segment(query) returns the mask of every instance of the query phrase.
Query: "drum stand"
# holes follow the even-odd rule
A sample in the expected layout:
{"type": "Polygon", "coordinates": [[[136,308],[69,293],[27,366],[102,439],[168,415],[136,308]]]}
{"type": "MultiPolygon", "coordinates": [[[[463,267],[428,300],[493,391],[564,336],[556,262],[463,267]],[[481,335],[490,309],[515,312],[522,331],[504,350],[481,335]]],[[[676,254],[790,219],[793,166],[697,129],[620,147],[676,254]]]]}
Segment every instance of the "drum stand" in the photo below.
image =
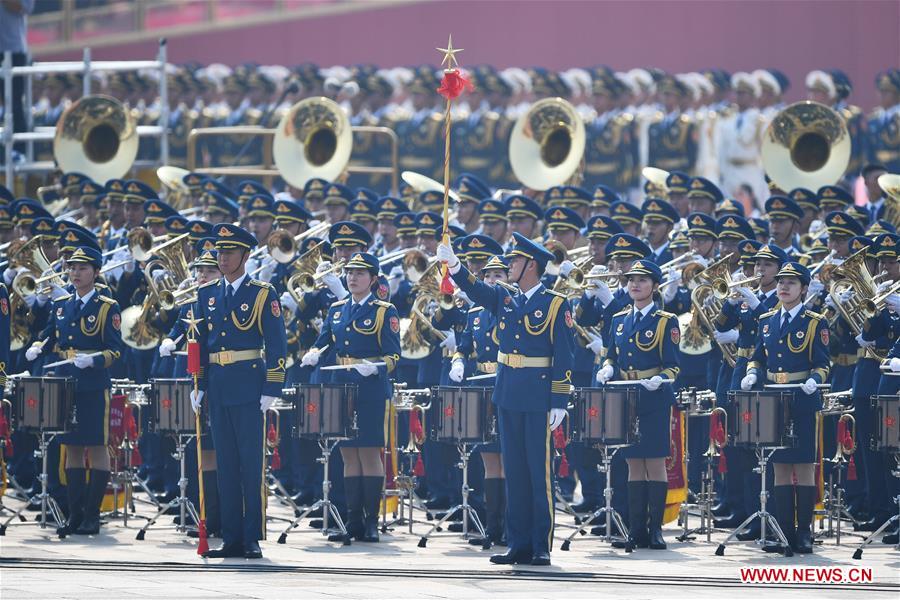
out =
{"type": "Polygon", "coordinates": [[[65,522],[61,508],[56,501],[48,492],[48,448],[50,443],[60,432],[40,431],[39,448],[35,452],[35,456],[41,459],[42,469],[39,479],[41,483],[41,492],[28,498],[25,505],[11,515],[0,527],[0,536],[5,535],[7,527],[13,519],[18,518],[22,521],[26,521],[21,514],[29,505],[41,503],[41,515],[39,521],[41,529],[46,528],[48,513],[58,527],[62,526],[65,522]]]}
{"type": "MultiPolygon", "coordinates": [[[[605,522],[606,534],[599,537],[603,541],[609,543],[616,541],[626,541],[628,537],[628,531],[621,517],[612,506],[612,498],[613,494],[611,478],[611,459],[620,446],[614,446],[600,445],[601,463],[598,467],[599,471],[605,474],[604,500],[604,506],[599,508],[589,515],[583,518],[577,529],[567,538],[563,542],[560,548],[564,551],[568,551],[571,543],[578,535],[584,535],[587,527],[596,519],[601,516],[605,516],[605,522]],[[611,535],[613,527],[621,535],[611,535]],[[609,451],[611,447],[613,451],[611,455],[609,451]]],[[[631,547],[626,547],[626,552],[632,552],[631,547]]]]}
{"type": "MultiPolygon", "coordinates": [[[[292,508],[294,516],[300,515],[302,511],[299,505],[295,502],[294,498],[289,494],[280,481],[274,474],[270,465],[266,466],[266,488],[274,497],[283,504],[288,505],[292,508]]],[[[291,519],[284,517],[278,517],[267,514],[266,521],[286,521],[290,523],[291,519]]]]}
{"type": "Polygon", "coordinates": [[[781,545],[785,557],[793,557],[793,552],[784,533],[778,524],[774,516],[766,511],[767,495],[766,478],[767,464],[773,454],[778,448],[764,448],[757,447],[756,452],[759,463],[758,470],[761,478],[760,509],[745,519],[717,548],[715,552],[715,556],[724,556],[725,546],[732,541],[756,518],[760,518],[760,538],[755,542],[763,547],[767,544],[767,526],[771,528],[781,545]]]}
{"type": "MultiPolygon", "coordinates": [[[[898,505],[898,513],[894,515],[886,521],[874,532],[864,539],[857,548],[853,555],[854,559],[858,560],[862,558],[863,551],[866,546],[870,544],[885,530],[892,524],[900,521],[900,493],[892,499],[898,505]]],[[[895,477],[900,478],[900,454],[896,453],[892,454],[895,461],[895,467],[890,473],[895,477]]],[[[900,550],[900,542],[894,546],[894,550],[900,550]]]]}
{"type": "MultiPolygon", "coordinates": [[[[12,491],[21,495],[23,501],[28,501],[27,495],[23,493],[22,489],[12,476],[9,475],[7,466],[4,461],[2,474],[6,477],[4,481],[0,482],[0,485],[6,484],[8,490],[12,486],[12,491]]],[[[14,515],[17,514],[15,510],[3,504],[3,499],[0,495],[0,515],[4,512],[8,512],[14,515]]],[[[5,451],[6,445],[5,438],[0,437],[0,461],[4,460],[5,451]]],[[[24,523],[27,519],[19,512],[19,520],[24,523]]]]}
{"type": "Polygon", "coordinates": [[[474,508],[468,504],[469,491],[467,469],[471,450],[466,442],[457,443],[457,447],[460,457],[460,461],[456,466],[462,470],[462,485],[461,489],[462,503],[447,510],[443,517],[423,536],[419,540],[418,547],[425,548],[428,540],[436,531],[440,530],[441,526],[458,512],[461,511],[463,528],[462,535],[463,539],[469,539],[469,519],[471,519],[480,537],[485,540],[484,549],[489,549],[491,545],[484,528],[474,508]]]}
{"type": "Polygon", "coordinates": [[[297,527],[299,523],[315,510],[322,508],[322,526],[321,531],[323,535],[328,536],[329,522],[329,517],[333,517],[336,527],[344,537],[343,545],[350,545],[351,541],[344,523],[334,503],[330,501],[330,496],[331,483],[329,479],[329,469],[330,455],[337,444],[345,438],[323,438],[318,441],[322,454],[317,460],[323,467],[323,481],[322,485],[323,497],[307,508],[293,520],[281,534],[278,540],[278,544],[285,544],[288,534],[297,527]]]}
{"type": "MultiPolygon", "coordinates": [[[[706,462],[706,469],[702,472],[701,487],[700,491],[696,498],[695,503],[683,502],[680,508],[678,520],[683,528],[683,533],[675,538],[679,541],[691,541],[695,539],[694,534],[705,534],[707,543],[711,543],[711,535],[714,530],[712,508],[715,498],[715,490],[713,470],[713,464],[715,456],[708,453],[704,454],[706,462]],[[690,508],[696,508],[699,512],[700,525],[692,529],[689,526],[690,508]]],[[[687,465],[688,455],[685,451],[685,460],[687,465]]]]}
{"type": "Polygon", "coordinates": [[[842,528],[842,521],[846,520],[852,523],[857,522],[849,512],[843,501],[842,475],[847,463],[842,454],[839,458],[830,460],[833,467],[829,475],[824,513],[827,517],[827,527],[816,534],[813,538],[835,537],[836,546],[841,544],[842,528]]]}
{"type": "MultiPolygon", "coordinates": [[[[416,477],[413,473],[418,456],[418,451],[414,452],[408,452],[409,466],[408,475],[400,471],[394,481],[395,489],[385,489],[383,496],[385,500],[389,497],[398,497],[398,510],[392,519],[388,522],[386,511],[382,511],[382,519],[381,532],[384,533],[396,526],[408,525],[408,533],[413,534],[413,523],[428,523],[424,521],[415,521],[414,512],[418,498],[415,494],[416,477]],[[405,505],[409,504],[409,515],[407,518],[405,505]]],[[[422,504],[421,509],[426,510],[422,504]]],[[[398,454],[402,453],[402,448],[398,454]]]]}
{"type": "Polygon", "coordinates": [[[186,490],[188,483],[185,464],[185,450],[187,444],[192,438],[196,438],[195,434],[177,434],[175,456],[178,460],[180,468],[179,489],[179,495],[161,508],[138,532],[136,536],[136,540],[144,540],[146,532],[161,517],[171,508],[179,506],[179,523],[174,527],[176,531],[184,533],[191,529],[186,525],[188,513],[196,525],[200,523],[200,517],[194,505],[186,495],[186,490]]]}

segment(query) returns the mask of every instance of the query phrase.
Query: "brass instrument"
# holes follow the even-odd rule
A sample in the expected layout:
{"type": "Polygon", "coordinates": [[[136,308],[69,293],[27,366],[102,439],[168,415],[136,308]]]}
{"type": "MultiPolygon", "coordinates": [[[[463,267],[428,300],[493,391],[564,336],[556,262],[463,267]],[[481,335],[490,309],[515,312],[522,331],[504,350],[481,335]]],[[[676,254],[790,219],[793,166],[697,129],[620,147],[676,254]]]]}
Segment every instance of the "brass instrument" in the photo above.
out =
{"type": "Polygon", "coordinates": [[[582,163],[586,142],[586,137],[583,119],[572,104],[561,98],[546,98],[536,102],[516,122],[511,133],[509,145],[509,160],[515,176],[526,187],[536,190],[545,190],[553,186],[562,184],[574,176],[582,163]]]}
{"type": "Polygon", "coordinates": [[[302,189],[311,178],[319,178],[333,182],[345,169],[351,156],[353,141],[350,121],[341,106],[326,97],[311,97],[294,104],[283,116],[276,129],[272,144],[272,153],[275,165],[283,178],[294,187],[302,189]]]}
{"type": "Polygon", "coordinates": [[[798,188],[818,189],[822,186],[836,183],[845,173],[850,159],[851,141],[845,121],[838,112],[822,104],[810,101],[801,101],[788,106],[775,115],[763,136],[761,154],[764,170],[783,191],[798,188]]]}
{"type": "Polygon", "coordinates": [[[668,199],[668,193],[667,180],[669,176],[669,172],[655,167],[643,167],[641,172],[643,176],[650,184],[648,191],[648,196],[652,195],[651,192],[655,192],[659,198],[668,199]]]}
{"type": "Polygon", "coordinates": [[[46,257],[41,247],[41,237],[33,237],[11,251],[9,255],[11,262],[28,270],[21,272],[14,277],[11,286],[11,290],[24,299],[24,297],[38,292],[40,283],[47,281],[52,281],[61,288],[66,285],[61,273],[57,273],[52,269],[61,261],[57,260],[51,263],[46,257]]]}
{"type": "Polygon", "coordinates": [[[188,207],[192,201],[190,188],[184,183],[183,178],[190,173],[187,169],[168,165],[157,167],[156,173],[157,177],[160,181],[165,192],[165,200],[174,208],[179,211],[188,207]]]}
{"type": "Polygon", "coordinates": [[[410,247],[397,250],[384,255],[379,261],[380,266],[384,266],[385,264],[389,264],[401,259],[407,254],[411,252],[420,252],[419,248],[415,247],[410,247]]]}
{"type": "Polygon", "coordinates": [[[196,283],[188,287],[174,291],[168,290],[160,290],[159,301],[160,307],[164,310],[172,310],[177,307],[192,303],[197,299],[197,290],[199,286],[196,283]]]}
{"type": "Polygon", "coordinates": [[[270,233],[266,243],[266,247],[270,256],[276,261],[282,264],[288,264],[293,260],[301,241],[309,237],[314,237],[321,233],[326,232],[329,226],[328,223],[323,222],[318,224],[295,236],[291,236],[286,230],[278,229],[270,233]]]}
{"type": "MultiPolygon", "coordinates": [[[[154,244],[165,241],[168,236],[164,235],[154,237],[147,228],[137,227],[128,232],[127,241],[128,249],[134,260],[141,262],[145,262],[152,256],[154,248],[154,244]]],[[[114,254],[115,250],[107,251],[114,254]]],[[[182,234],[181,237],[187,234],[182,234]]]]}
{"type": "MultiPolygon", "coordinates": [[[[713,336],[715,328],[713,323],[721,311],[724,301],[714,293],[713,283],[722,279],[726,285],[730,285],[731,279],[729,264],[732,254],[730,253],[716,261],[692,277],[698,283],[691,293],[692,308],[690,321],[682,335],[683,344],[687,346],[700,347],[713,336]]],[[[736,361],[737,353],[737,348],[734,343],[719,344],[725,361],[733,367],[736,361]]]]}
{"type": "Polygon", "coordinates": [[[851,256],[841,264],[833,268],[831,274],[832,282],[829,288],[829,295],[832,299],[840,315],[849,324],[856,335],[862,334],[866,318],[862,305],[864,299],[875,297],[877,287],[865,264],[867,249],[862,249],[851,256]],[[849,298],[842,299],[843,293],[849,290],[853,292],[849,298]]]}
{"type": "Polygon", "coordinates": [[[683,268],[684,264],[695,260],[699,255],[694,251],[688,251],[680,256],[660,265],[659,266],[662,272],[665,274],[675,270],[683,268]]]}
{"type": "Polygon", "coordinates": [[[884,205],[884,212],[882,218],[888,221],[895,227],[900,227],[900,175],[887,173],[879,176],[877,182],[879,186],[886,194],[884,205]]]}
{"type": "Polygon", "coordinates": [[[819,278],[820,281],[827,284],[830,279],[831,269],[836,266],[835,259],[836,252],[832,249],[822,260],[817,263],[808,266],[810,273],[810,277],[816,276],[821,271],[819,278]]]}
{"type": "Polygon", "coordinates": [[[727,299],[735,288],[742,287],[753,287],[758,284],[761,278],[760,276],[754,276],[732,281],[728,281],[720,278],[713,281],[712,286],[715,297],[721,300],[727,299]]]}
{"type": "Polygon", "coordinates": [[[416,284],[423,276],[430,265],[435,263],[436,259],[428,256],[421,250],[413,248],[408,250],[402,257],[402,266],[405,276],[412,284],[416,284]]]}
{"type": "Polygon", "coordinates": [[[322,252],[324,241],[317,244],[295,260],[293,264],[293,273],[288,279],[286,286],[287,291],[298,304],[301,302],[303,292],[310,291],[316,287],[316,281],[314,277],[318,265],[322,260],[323,256],[322,252]]]}
{"type": "Polygon", "coordinates": [[[58,121],[53,146],[53,154],[62,172],[81,172],[94,181],[102,182],[124,176],[131,167],[137,155],[139,142],[135,120],[126,106],[114,98],[101,95],[91,95],[79,99],[66,109],[58,121]]]}
{"type": "Polygon", "coordinates": [[[897,281],[876,297],[870,298],[863,298],[858,304],[864,318],[869,319],[877,315],[883,309],[886,299],[891,295],[900,292],[900,281],[897,281]]]}
{"type": "Polygon", "coordinates": [[[288,280],[287,285],[287,289],[295,301],[299,303],[302,298],[302,294],[316,290],[319,286],[319,280],[325,276],[332,273],[338,272],[344,268],[344,261],[342,260],[335,263],[325,271],[310,273],[306,271],[299,271],[293,274],[288,280]]]}
{"type": "Polygon", "coordinates": [[[443,339],[443,334],[434,329],[430,321],[430,311],[432,305],[439,305],[441,297],[440,286],[441,278],[441,263],[433,262],[425,270],[420,278],[411,288],[411,294],[416,294],[409,318],[400,320],[401,356],[411,359],[425,358],[433,349],[433,341],[435,337],[443,339]]]}

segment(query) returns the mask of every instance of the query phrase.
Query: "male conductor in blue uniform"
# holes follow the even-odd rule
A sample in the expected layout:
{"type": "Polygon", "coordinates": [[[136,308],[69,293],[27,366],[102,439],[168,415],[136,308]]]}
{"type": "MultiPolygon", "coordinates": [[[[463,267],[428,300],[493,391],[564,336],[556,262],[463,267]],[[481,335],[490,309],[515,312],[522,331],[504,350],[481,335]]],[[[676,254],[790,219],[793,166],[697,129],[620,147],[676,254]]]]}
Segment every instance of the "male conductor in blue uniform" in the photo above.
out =
{"type": "Polygon", "coordinates": [[[490,557],[492,563],[549,565],[554,519],[551,481],[550,432],[563,422],[570,393],[574,347],[572,312],[566,298],[544,287],[540,279],[553,254],[516,232],[513,243],[506,256],[509,260],[509,282],[520,286],[517,293],[499,285],[495,288],[480,281],[462,265],[449,246],[440,244],[436,257],[447,264],[455,282],[474,302],[496,315],[499,341],[497,377],[493,397],[498,413],[503,467],[506,472],[508,552],[490,557]]]}
{"type": "Polygon", "coordinates": [[[218,479],[223,545],[204,554],[208,558],[262,558],[258,540],[265,538],[265,515],[266,493],[263,484],[264,452],[264,414],[280,395],[285,376],[286,334],[279,299],[272,285],[251,278],[245,271],[246,259],[257,242],[251,233],[233,224],[219,224],[214,227],[218,265],[223,278],[199,287],[197,303],[201,370],[198,398],[192,393],[192,403],[197,411],[204,394],[208,394],[212,433],[217,455],[219,475],[218,479]]]}

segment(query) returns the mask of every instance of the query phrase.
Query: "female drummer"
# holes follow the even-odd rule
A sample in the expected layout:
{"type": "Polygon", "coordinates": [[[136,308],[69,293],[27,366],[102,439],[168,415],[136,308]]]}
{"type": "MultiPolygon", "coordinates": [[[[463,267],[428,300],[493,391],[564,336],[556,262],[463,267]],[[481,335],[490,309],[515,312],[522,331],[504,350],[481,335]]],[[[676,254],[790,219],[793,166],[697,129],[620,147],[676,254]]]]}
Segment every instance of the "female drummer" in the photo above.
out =
{"type": "MultiPolygon", "coordinates": [[[[795,553],[812,553],[811,526],[816,495],[815,477],[816,445],[816,413],[823,405],[817,386],[827,380],[830,364],[828,349],[829,333],[826,321],[819,314],[804,309],[803,300],[810,282],[809,269],[795,262],[786,262],[777,274],[777,296],[782,306],[759,316],[760,332],[754,353],[747,367],[747,373],[741,382],[741,389],[750,390],[760,379],[771,384],[801,384],[794,393],[790,408],[795,442],[792,448],[778,450],[771,456],[775,467],[773,492],[776,504],[776,519],[795,553]]],[[[771,546],[766,550],[781,551],[781,547],[771,546]]]]}
{"type": "Polygon", "coordinates": [[[314,346],[303,356],[302,365],[317,365],[321,353],[327,345],[334,349],[337,365],[349,366],[346,370],[336,371],[335,383],[356,384],[357,390],[355,410],[358,428],[358,438],[341,443],[341,453],[344,464],[344,485],[347,507],[347,534],[360,541],[379,542],[377,525],[384,475],[381,452],[385,445],[386,405],[393,393],[389,376],[394,370],[400,354],[399,317],[394,305],[374,298],[372,290],[379,285],[379,261],[373,254],[358,252],[351,256],[345,267],[349,297],[332,304],[314,346]],[[372,363],[385,363],[382,367],[372,363]]]}
{"type": "Polygon", "coordinates": [[[628,474],[629,539],[615,547],[648,547],[652,549],[666,549],[666,544],[662,536],[662,526],[668,483],[665,460],[670,454],[670,416],[675,400],[671,382],[678,376],[678,347],[680,332],[676,315],[658,309],[654,300],[662,275],[660,268],[646,259],[636,260],[625,274],[631,305],[614,315],[611,324],[612,341],[604,366],[597,372],[597,381],[602,384],[612,379],[637,381],[643,387],[638,399],[639,439],[625,450],[628,474]]]}
{"type": "MultiPolygon", "coordinates": [[[[455,382],[462,382],[465,368],[465,355],[475,355],[475,375],[496,374],[499,343],[497,336],[497,320],[492,313],[481,307],[474,307],[470,312],[466,330],[460,340],[460,345],[454,357],[450,372],[450,379],[455,382]]],[[[476,537],[470,538],[470,544],[482,546],[489,540],[491,544],[505,545],[505,531],[504,518],[506,511],[505,484],[500,449],[499,438],[495,441],[478,446],[484,468],[484,486],[486,518],[486,532],[488,540],[476,537]]],[[[509,266],[500,256],[494,254],[481,268],[482,278],[485,283],[495,287],[498,281],[506,283],[508,278],[509,266]]],[[[470,269],[474,262],[467,256],[470,269]]]]}
{"type": "Polygon", "coordinates": [[[107,447],[109,432],[110,386],[109,367],[120,358],[122,349],[120,309],[116,301],[103,295],[94,287],[102,262],[100,250],[85,246],[77,248],[67,260],[68,279],[75,292],[70,298],[55,302],[50,321],[40,337],[45,341],[36,341],[26,353],[26,358],[31,362],[45,350],[55,351],[64,359],[72,361],[55,368],[55,376],[74,378],[76,383],[72,428],[61,440],[67,447],[65,466],[69,509],[68,522],[57,531],[62,537],[71,533],[90,535],[98,533],[100,508],[110,475],[110,460],[107,447]],[[84,464],[85,452],[90,464],[89,484],[84,464]]]}

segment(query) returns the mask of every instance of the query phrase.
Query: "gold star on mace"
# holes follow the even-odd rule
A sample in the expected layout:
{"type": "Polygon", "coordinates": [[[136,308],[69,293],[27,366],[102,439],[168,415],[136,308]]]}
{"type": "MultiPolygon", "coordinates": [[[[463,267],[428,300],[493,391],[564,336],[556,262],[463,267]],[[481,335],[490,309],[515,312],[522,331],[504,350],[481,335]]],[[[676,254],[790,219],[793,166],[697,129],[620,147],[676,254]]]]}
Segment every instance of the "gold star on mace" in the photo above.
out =
{"type": "Polygon", "coordinates": [[[464,50],[462,49],[454,49],[452,45],[452,33],[448,39],[448,43],[446,48],[435,48],[444,55],[441,66],[445,66],[449,69],[459,66],[455,54],[464,50]]]}
{"type": "Polygon", "coordinates": [[[187,338],[192,341],[196,338],[194,336],[199,334],[198,324],[204,320],[201,318],[196,320],[193,315],[193,311],[189,311],[187,318],[180,319],[188,326],[187,338]]]}

